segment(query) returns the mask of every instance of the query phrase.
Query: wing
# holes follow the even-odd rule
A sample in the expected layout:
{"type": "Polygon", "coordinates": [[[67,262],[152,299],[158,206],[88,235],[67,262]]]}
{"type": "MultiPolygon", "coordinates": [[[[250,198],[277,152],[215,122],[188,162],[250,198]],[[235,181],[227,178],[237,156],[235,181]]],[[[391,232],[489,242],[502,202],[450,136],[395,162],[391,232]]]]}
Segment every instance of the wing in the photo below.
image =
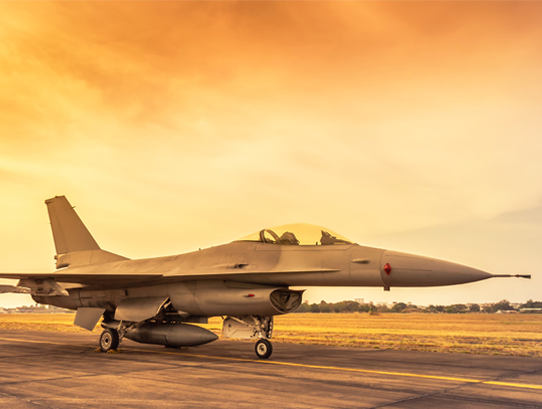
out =
{"type": "Polygon", "coordinates": [[[119,272],[102,274],[94,272],[85,273],[79,272],[74,272],[69,269],[58,271],[51,273],[0,273],[0,278],[15,279],[20,279],[19,287],[35,287],[33,284],[39,285],[47,282],[54,286],[51,282],[58,283],[65,283],[104,288],[116,288],[125,286],[128,287],[188,281],[202,279],[209,279],[242,281],[244,277],[247,280],[251,276],[257,276],[268,274],[275,276],[282,274],[296,274],[327,273],[338,272],[338,269],[322,269],[293,270],[249,271],[216,272],[216,271],[192,273],[191,272],[166,275],[159,273],[121,273],[119,272]]]}
{"type": "Polygon", "coordinates": [[[162,274],[154,274],[144,273],[140,274],[128,273],[107,273],[103,274],[95,273],[77,273],[67,270],[51,273],[0,273],[0,278],[25,280],[31,280],[37,282],[48,280],[54,280],[55,282],[88,285],[102,284],[106,286],[113,284],[117,285],[122,284],[122,285],[135,284],[156,280],[162,277],[162,274]]]}

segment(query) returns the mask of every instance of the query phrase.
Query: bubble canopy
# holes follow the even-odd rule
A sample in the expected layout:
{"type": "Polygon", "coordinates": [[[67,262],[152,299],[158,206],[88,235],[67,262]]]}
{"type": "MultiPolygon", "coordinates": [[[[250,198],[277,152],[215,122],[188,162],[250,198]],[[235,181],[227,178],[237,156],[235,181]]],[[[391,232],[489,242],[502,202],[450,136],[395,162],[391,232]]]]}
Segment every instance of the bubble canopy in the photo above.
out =
{"type": "Polygon", "coordinates": [[[262,242],[271,244],[288,245],[343,245],[354,244],[353,242],[338,234],[324,227],[316,225],[303,223],[294,223],[263,229],[235,241],[245,241],[262,242]]]}

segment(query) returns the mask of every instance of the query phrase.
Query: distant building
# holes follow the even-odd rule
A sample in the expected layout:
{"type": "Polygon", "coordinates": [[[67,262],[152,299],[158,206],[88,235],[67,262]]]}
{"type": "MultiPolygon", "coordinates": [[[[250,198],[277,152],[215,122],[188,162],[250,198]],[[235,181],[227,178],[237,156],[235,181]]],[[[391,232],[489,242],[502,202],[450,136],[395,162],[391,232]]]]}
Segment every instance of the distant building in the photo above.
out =
{"type": "Polygon", "coordinates": [[[8,308],[7,313],[26,314],[42,314],[63,313],[73,313],[73,311],[68,309],[57,307],[45,305],[39,305],[37,304],[35,305],[18,307],[9,309],[8,308]]]}
{"type": "Polygon", "coordinates": [[[542,312],[542,308],[520,308],[519,311],[522,312],[532,312],[530,313],[537,312],[542,312]]]}
{"type": "Polygon", "coordinates": [[[364,304],[364,298],[356,298],[353,300],[359,304],[364,304]]]}

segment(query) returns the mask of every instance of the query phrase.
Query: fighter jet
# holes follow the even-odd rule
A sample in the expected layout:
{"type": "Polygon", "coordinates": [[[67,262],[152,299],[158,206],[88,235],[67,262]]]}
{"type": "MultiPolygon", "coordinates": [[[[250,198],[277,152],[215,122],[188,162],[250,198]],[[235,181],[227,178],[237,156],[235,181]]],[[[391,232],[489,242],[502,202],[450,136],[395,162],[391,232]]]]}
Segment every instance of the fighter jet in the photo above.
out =
{"type": "Polygon", "coordinates": [[[226,337],[256,340],[255,351],[258,358],[265,359],[272,355],[273,316],[292,312],[301,304],[303,292],[289,287],[330,286],[367,286],[383,288],[441,286],[468,283],[495,277],[509,277],[513,275],[497,275],[459,264],[427,257],[359,245],[326,228],[308,224],[294,224],[264,229],[230,243],[188,253],[172,256],[133,260],[101,249],[66,198],[59,196],[46,200],[56,251],[56,271],[48,273],[0,273],[1,278],[19,279],[17,286],[0,286],[0,292],[30,293],[35,302],[76,310],[74,324],[92,331],[100,320],[103,329],[99,342],[99,349],[104,352],[116,351],[124,337],[139,342],[180,348],[206,344],[219,338],[214,333],[194,324],[207,322],[209,317],[219,316],[223,318],[222,334],[226,337]]]}

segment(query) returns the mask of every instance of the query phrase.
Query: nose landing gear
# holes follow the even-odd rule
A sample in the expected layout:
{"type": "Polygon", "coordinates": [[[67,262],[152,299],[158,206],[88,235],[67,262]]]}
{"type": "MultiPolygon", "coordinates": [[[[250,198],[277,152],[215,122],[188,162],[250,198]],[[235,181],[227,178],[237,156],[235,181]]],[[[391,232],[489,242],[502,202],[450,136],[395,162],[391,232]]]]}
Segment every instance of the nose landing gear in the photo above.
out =
{"type": "Polygon", "coordinates": [[[258,358],[263,359],[267,359],[271,356],[273,349],[271,342],[268,339],[272,338],[273,326],[273,316],[244,316],[240,317],[228,316],[223,322],[222,334],[228,338],[254,339],[258,340],[255,345],[255,352],[258,358]]]}
{"type": "Polygon", "coordinates": [[[255,352],[259,359],[267,359],[272,355],[273,349],[271,342],[266,339],[261,339],[256,342],[255,347],[255,352]]]}

